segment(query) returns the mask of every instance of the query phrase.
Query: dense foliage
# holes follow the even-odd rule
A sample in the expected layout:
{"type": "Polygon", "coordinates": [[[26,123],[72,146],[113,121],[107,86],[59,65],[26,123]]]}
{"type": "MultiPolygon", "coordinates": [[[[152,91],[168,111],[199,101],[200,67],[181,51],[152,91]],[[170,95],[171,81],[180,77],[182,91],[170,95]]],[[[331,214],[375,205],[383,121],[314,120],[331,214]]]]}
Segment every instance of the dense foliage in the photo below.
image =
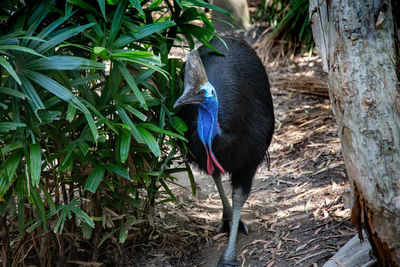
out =
{"type": "Polygon", "coordinates": [[[285,51],[291,51],[312,49],[314,45],[308,11],[309,7],[309,0],[261,0],[261,1],[254,16],[257,21],[265,22],[274,29],[270,35],[273,40],[280,41],[285,41],[285,51]]]}
{"type": "Polygon", "coordinates": [[[182,135],[186,126],[173,112],[172,107],[180,88],[179,70],[182,64],[178,59],[168,59],[170,48],[184,36],[192,48],[195,38],[207,46],[214,35],[214,28],[200,7],[215,9],[212,5],[200,0],[183,0],[167,1],[155,0],[83,1],[79,0],[53,1],[15,1],[0,2],[0,213],[3,232],[2,245],[4,261],[20,263],[31,253],[36,254],[41,266],[70,257],[77,252],[73,242],[84,242],[91,248],[87,254],[95,261],[102,246],[111,239],[123,244],[130,233],[137,231],[139,225],[147,224],[156,203],[175,199],[167,184],[174,181],[173,173],[183,170],[172,165],[177,156],[177,148],[186,146],[182,135]],[[18,232],[11,225],[14,220],[18,222],[18,232]],[[10,245],[10,239],[18,235],[17,240],[10,245]],[[202,21],[203,27],[191,21],[202,21]]]}

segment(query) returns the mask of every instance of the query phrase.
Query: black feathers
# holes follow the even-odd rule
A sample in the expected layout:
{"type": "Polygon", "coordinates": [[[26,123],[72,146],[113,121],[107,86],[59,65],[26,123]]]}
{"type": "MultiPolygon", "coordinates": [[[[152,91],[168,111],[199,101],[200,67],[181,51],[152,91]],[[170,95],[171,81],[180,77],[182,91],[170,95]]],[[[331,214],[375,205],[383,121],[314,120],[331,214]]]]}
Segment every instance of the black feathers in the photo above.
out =
{"type": "MultiPolygon", "coordinates": [[[[217,135],[213,143],[213,150],[216,157],[226,171],[232,174],[232,185],[242,187],[247,194],[250,190],[252,178],[258,166],[263,160],[271,140],[274,128],[274,117],[272,100],[269,87],[269,82],[264,67],[254,50],[243,40],[226,37],[224,39],[229,49],[228,51],[220,40],[215,39],[211,42],[217,50],[223,52],[225,56],[220,55],[204,46],[200,47],[198,51],[203,62],[209,82],[213,85],[217,92],[219,105],[218,112],[218,117],[222,135],[217,135]],[[246,175],[235,175],[235,173],[246,173],[246,175]]],[[[179,114],[190,127],[186,135],[189,141],[189,147],[195,157],[189,158],[198,164],[201,169],[206,170],[206,158],[205,151],[197,133],[197,108],[192,105],[183,106],[179,114]]]]}
{"type": "MultiPolygon", "coordinates": [[[[223,207],[223,213],[221,222],[217,229],[217,233],[229,231],[229,240],[217,266],[237,266],[235,249],[238,229],[242,229],[247,234],[248,229],[244,222],[240,220],[242,208],[250,192],[253,178],[258,166],[263,160],[271,140],[274,128],[274,114],[268,79],[263,65],[253,49],[244,41],[228,37],[223,38],[228,46],[228,50],[219,39],[215,39],[211,42],[215,48],[225,54],[221,55],[203,46],[197,49],[204,66],[203,70],[196,53],[195,58],[188,57],[188,70],[191,75],[185,75],[185,89],[183,95],[176,101],[175,106],[184,105],[179,114],[189,127],[185,137],[189,140],[188,146],[193,154],[189,154],[189,159],[197,164],[202,169],[211,173],[219,193],[223,207]],[[202,114],[200,128],[204,129],[203,112],[213,112],[213,118],[218,117],[220,132],[212,142],[212,150],[225,172],[231,173],[232,191],[232,206],[230,205],[223,188],[220,172],[219,168],[212,168],[209,157],[207,169],[207,156],[205,146],[200,139],[198,132],[197,125],[199,110],[202,114]],[[216,92],[218,100],[214,100],[214,104],[218,102],[218,116],[216,116],[216,107],[204,106],[204,102],[193,94],[194,85],[200,84],[199,80],[207,80],[216,92]],[[206,73],[206,78],[204,78],[204,68],[206,73]]],[[[217,127],[214,120],[213,127],[217,127]]]]}

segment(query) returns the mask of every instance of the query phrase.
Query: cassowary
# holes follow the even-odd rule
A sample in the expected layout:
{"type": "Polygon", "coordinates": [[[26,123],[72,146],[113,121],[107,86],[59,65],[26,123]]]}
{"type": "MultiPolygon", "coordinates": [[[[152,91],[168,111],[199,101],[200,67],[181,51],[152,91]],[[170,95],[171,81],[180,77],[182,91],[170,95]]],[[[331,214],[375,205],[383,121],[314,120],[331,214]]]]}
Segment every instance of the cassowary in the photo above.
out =
{"type": "Polygon", "coordinates": [[[196,163],[203,170],[208,172],[213,178],[217,187],[223,206],[223,216],[217,232],[229,232],[229,239],[228,244],[217,266],[237,266],[235,248],[237,232],[240,227],[247,234],[247,227],[240,219],[242,208],[250,192],[253,178],[257,168],[264,159],[274,131],[274,113],[268,78],[264,67],[254,50],[245,41],[231,37],[223,37],[228,49],[219,39],[213,39],[211,43],[216,49],[225,55],[219,54],[204,46],[192,51],[187,58],[184,77],[184,91],[182,95],[176,102],[174,107],[183,106],[178,114],[188,126],[186,137],[189,141],[188,146],[192,154],[189,153],[190,160],[196,163]],[[225,173],[231,173],[232,197],[232,208],[224,192],[220,175],[225,173]]]}

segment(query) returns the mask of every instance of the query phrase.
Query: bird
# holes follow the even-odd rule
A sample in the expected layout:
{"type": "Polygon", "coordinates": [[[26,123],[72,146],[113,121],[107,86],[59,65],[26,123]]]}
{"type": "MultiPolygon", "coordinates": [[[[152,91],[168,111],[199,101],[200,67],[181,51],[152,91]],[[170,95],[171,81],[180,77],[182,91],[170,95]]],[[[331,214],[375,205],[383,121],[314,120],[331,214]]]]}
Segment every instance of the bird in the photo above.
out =
{"type": "Polygon", "coordinates": [[[212,176],[220,196],[223,208],[222,220],[215,233],[229,232],[228,243],[219,261],[217,266],[238,266],[236,259],[236,243],[238,228],[248,234],[248,229],[246,225],[240,218],[242,209],[250,193],[253,179],[259,165],[266,159],[267,151],[273,135],[275,122],[273,104],[268,77],[264,66],[253,48],[245,41],[239,38],[230,36],[211,39],[212,50],[204,45],[190,52],[185,63],[184,71],[183,94],[175,101],[174,108],[180,107],[177,114],[186,124],[188,128],[185,134],[188,144],[188,160],[198,165],[200,169],[212,176]],[[221,177],[225,174],[229,174],[232,188],[232,207],[224,191],[221,177]]]}

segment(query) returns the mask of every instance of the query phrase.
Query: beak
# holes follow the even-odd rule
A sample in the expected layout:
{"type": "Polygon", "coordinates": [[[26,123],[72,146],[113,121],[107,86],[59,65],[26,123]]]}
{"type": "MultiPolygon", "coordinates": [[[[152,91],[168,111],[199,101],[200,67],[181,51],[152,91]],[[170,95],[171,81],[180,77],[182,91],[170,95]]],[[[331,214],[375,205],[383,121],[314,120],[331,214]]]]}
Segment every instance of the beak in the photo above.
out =
{"type": "Polygon", "coordinates": [[[173,107],[176,108],[180,106],[186,105],[189,104],[199,104],[203,99],[196,95],[189,94],[185,92],[184,92],[182,96],[176,101],[173,107]]]}

